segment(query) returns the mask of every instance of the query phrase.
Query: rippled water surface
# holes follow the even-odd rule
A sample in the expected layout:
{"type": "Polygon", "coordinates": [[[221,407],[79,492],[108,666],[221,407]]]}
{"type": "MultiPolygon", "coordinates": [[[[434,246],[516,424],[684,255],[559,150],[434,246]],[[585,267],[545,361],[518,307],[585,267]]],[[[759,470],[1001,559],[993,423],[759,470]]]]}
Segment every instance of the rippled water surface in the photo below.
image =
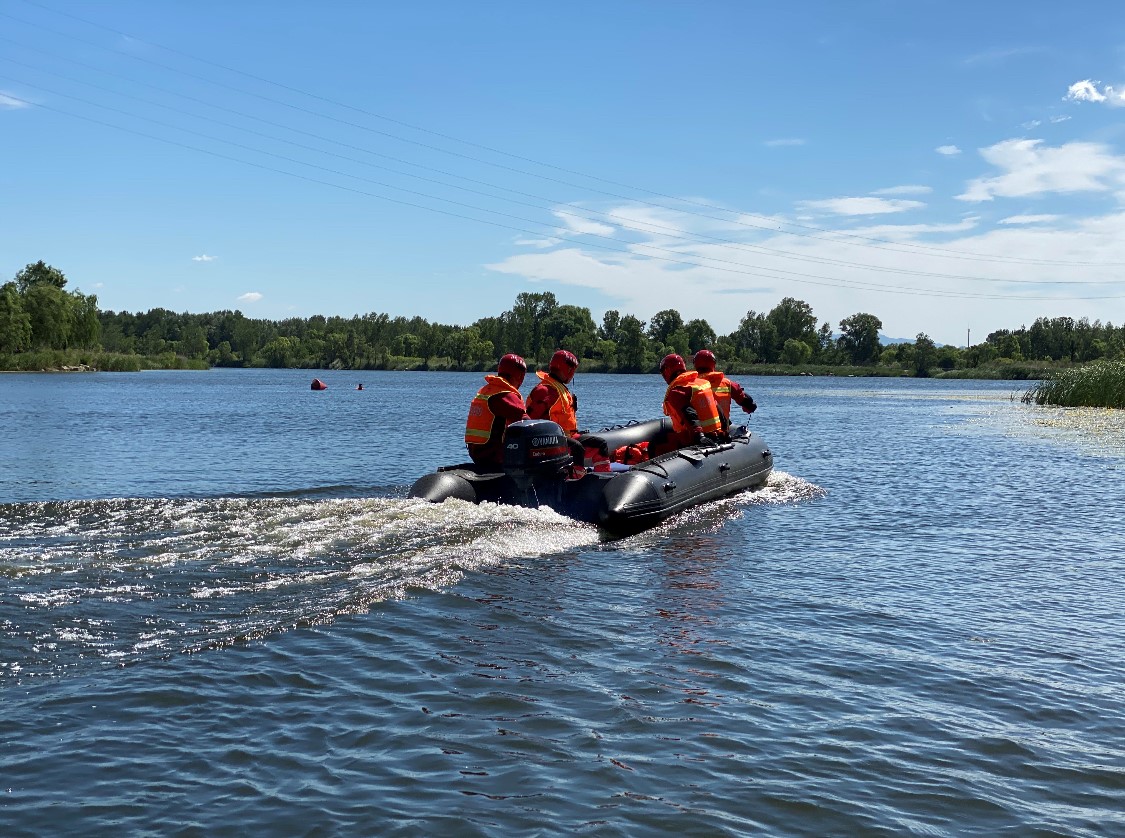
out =
{"type": "MultiPolygon", "coordinates": [[[[0,835],[326,835],[1125,835],[1125,569],[1122,413],[1023,406],[1009,383],[850,379],[743,379],[761,407],[749,426],[769,441],[778,467],[766,488],[696,510],[647,533],[618,541],[547,511],[409,501],[405,492],[417,475],[462,458],[462,417],[480,376],[432,373],[327,373],[328,391],[312,393],[306,371],[0,375],[0,835]]],[[[591,427],[656,415],[664,387],[656,376],[579,376],[580,422],[591,427]]]]}

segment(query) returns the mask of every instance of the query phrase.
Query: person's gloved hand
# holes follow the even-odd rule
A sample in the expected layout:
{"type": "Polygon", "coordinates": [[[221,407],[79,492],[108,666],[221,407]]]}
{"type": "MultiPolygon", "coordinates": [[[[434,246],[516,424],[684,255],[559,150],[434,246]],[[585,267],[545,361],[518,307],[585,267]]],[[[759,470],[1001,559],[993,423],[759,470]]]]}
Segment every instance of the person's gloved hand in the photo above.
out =
{"type": "Polygon", "coordinates": [[[748,414],[754,413],[757,408],[756,404],[752,398],[749,398],[748,402],[742,405],[742,409],[748,414]]]}

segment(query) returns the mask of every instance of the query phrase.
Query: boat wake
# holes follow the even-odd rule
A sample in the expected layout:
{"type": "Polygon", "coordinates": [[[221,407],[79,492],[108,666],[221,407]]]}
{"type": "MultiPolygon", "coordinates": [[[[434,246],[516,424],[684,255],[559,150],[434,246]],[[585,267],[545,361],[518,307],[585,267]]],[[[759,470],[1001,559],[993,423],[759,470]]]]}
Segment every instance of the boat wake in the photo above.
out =
{"type": "MultiPolygon", "coordinates": [[[[328,623],[342,615],[366,612],[374,603],[406,597],[412,590],[447,590],[469,572],[515,560],[569,552],[605,541],[597,528],[547,510],[449,501],[443,504],[400,498],[248,498],[120,499],[0,505],[0,573],[7,589],[0,603],[0,683],[60,673],[92,665],[127,665],[147,656],[199,651],[261,638],[296,627],[328,623]]],[[[766,486],[705,506],[664,526],[680,526],[703,518],[716,524],[756,505],[800,502],[824,494],[809,482],[775,471],[766,486]]]]}

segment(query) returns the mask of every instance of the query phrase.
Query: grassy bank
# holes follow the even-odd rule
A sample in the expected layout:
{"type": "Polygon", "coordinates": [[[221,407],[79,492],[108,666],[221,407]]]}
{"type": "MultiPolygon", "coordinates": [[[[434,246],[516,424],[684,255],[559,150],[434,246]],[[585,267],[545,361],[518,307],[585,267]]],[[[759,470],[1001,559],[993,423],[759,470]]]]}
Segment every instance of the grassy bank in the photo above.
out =
{"type": "Polygon", "coordinates": [[[186,358],[169,353],[156,356],[145,356],[88,350],[46,350],[5,355],[0,355],[0,370],[28,372],[83,371],[135,372],[145,369],[209,369],[206,361],[186,358]]]}
{"type": "Polygon", "coordinates": [[[1023,402],[1046,405],[1125,408],[1125,361],[1103,361],[1055,372],[1052,376],[1030,388],[1022,397],[1023,402]]]}

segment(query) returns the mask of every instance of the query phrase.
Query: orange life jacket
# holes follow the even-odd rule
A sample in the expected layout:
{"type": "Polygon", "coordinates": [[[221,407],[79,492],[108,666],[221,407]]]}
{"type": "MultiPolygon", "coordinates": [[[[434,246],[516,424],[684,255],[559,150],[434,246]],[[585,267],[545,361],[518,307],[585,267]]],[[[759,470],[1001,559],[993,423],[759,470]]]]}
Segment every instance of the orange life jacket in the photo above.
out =
{"type": "Polygon", "coordinates": [[[664,403],[664,413],[671,418],[674,432],[683,433],[690,431],[691,427],[680,414],[671,410],[669,406],[668,398],[673,388],[688,384],[692,390],[690,404],[695,409],[703,433],[717,433],[721,431],[722,424],[710,383],[695,371],[686,371],[675,378],[668,386],[664,403]]]}
{"type": "Polygon", "coordinates": [[[716,404],[721,414],[729,420],[731,408],[731,383],[720,370],[701,374],[710,383],[716,404]]]}
{"type": "Polygon", "coordinates": [[[568,436],[574,436],[577,432],[577,421],[574,403],[575,399],[566,386],[547,373],[539,371],[535,374],[546,384],[554,388],[558,394],[558,398],[551,406],[549,412],[549,419],[557,423],[568,436]]]}
{"type": "Polygon", "coordinates": [[[505,392],[520,392],[517,388],[505,379],[495,374],[485,375],[486,384],[480,389],[471,402],[466,423],[465,438],[466,444],[486,444],[490,439],[494,422],[496,417],[488,407],[488,400],[491,396],[505,392]]]}

